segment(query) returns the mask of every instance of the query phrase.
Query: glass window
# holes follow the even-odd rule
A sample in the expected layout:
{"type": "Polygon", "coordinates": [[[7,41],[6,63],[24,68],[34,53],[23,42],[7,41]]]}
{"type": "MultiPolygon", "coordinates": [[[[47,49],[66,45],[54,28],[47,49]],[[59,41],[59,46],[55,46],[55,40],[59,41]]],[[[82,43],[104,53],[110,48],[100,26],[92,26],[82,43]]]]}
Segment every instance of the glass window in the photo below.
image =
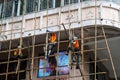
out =
{"type": "Polygon", "coordinates": [[[48,2],[49,4],[48,3],[49,8],[53,8],[53,0],[48,0],[48,2]]]}
{"type": "MultiPolygon", "coordinates": [[[[70,4],[77,3],[78,3],[78,0],[70,0],[70,4]]],[[[64,0],[64,5],[65,5],[69,4],[69,0],[64,0]]]]}
{"type": "Polygon", "coordinates": [[[81,2],[84,1],[95,1],[93,0],[80,0],[81,2]]]}
{"type": "MultiPolygon", "coordinates": [[[[2,5],[3,3],[2,8],[1,12],[2,10],[1,14],[1,18],[2,16],[3,8],[4,10],[3,18],[4,17],[11,17],[12,16],[12,12],[13,6],[14,4],[14,16],[17,16],[18,10],[18,8],[19,0],[13,0],[14,1],[10,0],[9,1],[5,3],[5,7],[4,4],[3,2],[2,5]]],[[[23,4],[24,0],[20,0],[21,1],[20,4],[21,2],[20,7],[20,16],[22,14],[23,10],[23,6],[24,2],[23,4]]]]}
{"type": "Polygon", "coordinates": [[[2,9],[3,3],[0,3],[0,20],[2,17],[2,9]]]}
{"type": "Polygon", "coordinates": [[[4,6],[3,4],[4,12],[4,17],[11,17],[12,15],[13,2],[14,1],[8,1],[10,2],[6,2],[4,6]]]}
{"type": "Polygon", "coordinates": [[[47,9],[47,0],[41,0],[40,10],[45,9],[47,9]]]}
{"type": "Polygon", "coordinates": [[[21,0],[20,9],[20,15],[24,14],[23,13],[24,7],[24,0],[21,0]]]}
{"type": "Polygon", "coordinates": [[[114,2],[120,4],[120,0],[111,0],[114,2]]]}
{"type": "Polygon", "coordinates": [[[69,4],[69,0],[64,0],[64,5],[65,5],[69,4]]]}
{"type": "Polygon", "coordinates": [[[41,0],[40,3],[41,3],[40,8],[40,10],[47,9],[47,5],[48,7],[49,8],[53,8],[53,0],[41,0]],[[48,3],[49,4],[47,4],[47,3],[48,3]]]}
{"type": "Polygon", "coordinates": [[[26,0],[26,13],[33,12],[34,10],[34,5],[35,1],[34,3],[35,0],[26,0]]]}
{"type": "Polygon", "coordinates": [[[60,3],[61,0],[55,0],[55,7],[60,7],[61,3],[60,5],[61,1],[60,3]]]}
{"type": "Polygon", "coordinates": [[[15,5],[14,12],[14,16],[17,16],[17,12],[18,6],[18,0],[15,0],[14,5],[15,5]]]}
{"type": "Polygon", "coordinates": [[[78,3],[78,0],[71,0],[70,4],[71,2],[71,4],[74,3],[78,3]]]}
{"type": "Polygon", "coordinates": [[[38,6],[39,0],[26,0],[26,13],[33,12],[36,10],[37,11],[38,10],[38,6]]]}

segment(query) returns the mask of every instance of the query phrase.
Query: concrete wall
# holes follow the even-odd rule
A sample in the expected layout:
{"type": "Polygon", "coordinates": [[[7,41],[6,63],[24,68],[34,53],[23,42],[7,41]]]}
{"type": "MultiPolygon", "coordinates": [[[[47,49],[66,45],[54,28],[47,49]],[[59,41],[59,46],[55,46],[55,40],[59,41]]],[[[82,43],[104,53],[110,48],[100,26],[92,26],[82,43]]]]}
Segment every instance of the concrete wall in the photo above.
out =
{"type": "MultiPolygon", "coordinates": [[[[119,7],[117,4],[113,4],[112,2],[105,3],[101,1],[97,2],[97,6],[95,9],[95,5],[94,2],[91,2],[87,1],[82,3],[82,10],[80,4],[75,4],[71,5],[68,9],[68,5],[65,6],[60,9],[60,8],[51,9],[47,11],[43,11],[41,12],[28,14],[23,17],[21,16],[7,19],[0,22],[0,23],[4,24],[1,27],[2,31],[8,31],[6,32],[2,32],[3,35],[7,35],[9,37],[6,39],[10,39],[10,35],[12,32],[13,38],[19,38],[20,35],[19,31],[20,33],[21,26],[22,28],[22,32],[24,32],[25,33],[21,36],[25,37],[28,36],[27,34],[31,33],[32,36],[35,28],[37,30],[42,29],[41,33],[36,31],[36,35],[37,34],[45,33],[44,29],[46,29],[46,27],[50,27],[48,29],[52,28],[53,27],[59,27],[58,25],[63,23],[67,25],[68,25],[70,20],[71,24],[71,28],[79,27],[81,26],[94,25],[95,23],[95,14],[96,16],[97,24],[101,24],[111,26],[118,27],[119,29],[120,23],[119,25],[120,18],[119,7]],[[82,25],[81,23],[78,23],[82,21],[82,25]],[[12,29],[11,33],[9,30],[11,30],[12,29]],[[99,20],[103,19],[102,20],[102,21],[99,20]],[[18,35],[19,35],[19,36],[15,36],[18,35]],[[61,13],[60,11],[61,9],[61,13]]],[[[3,40],[1,37],[0,40],[3,40]]]]}

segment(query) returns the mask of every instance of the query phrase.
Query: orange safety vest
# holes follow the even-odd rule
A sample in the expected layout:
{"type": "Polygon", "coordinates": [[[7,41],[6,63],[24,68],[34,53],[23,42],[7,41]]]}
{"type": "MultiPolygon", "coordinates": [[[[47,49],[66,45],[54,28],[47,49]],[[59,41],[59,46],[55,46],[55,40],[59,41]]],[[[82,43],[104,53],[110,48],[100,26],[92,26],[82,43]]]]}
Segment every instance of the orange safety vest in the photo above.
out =
{"type": "Polygon", "coordinates": [[[73,46],[75,48],[79,48],[79,44],[78,40],[74,40],[73,43],[72,47],[73,46]]]}
{"type": "Polygon", "coordinates": [[[52,36],[50,38],[50,42],[55,42],[56,40],[56,34],[54,33],[52,33],[52,36]]]}
{"type": "Polygon", "coordinates": [[[14,56],[18,55],[19,50],[17,48],[14,52],[14,56]]]}

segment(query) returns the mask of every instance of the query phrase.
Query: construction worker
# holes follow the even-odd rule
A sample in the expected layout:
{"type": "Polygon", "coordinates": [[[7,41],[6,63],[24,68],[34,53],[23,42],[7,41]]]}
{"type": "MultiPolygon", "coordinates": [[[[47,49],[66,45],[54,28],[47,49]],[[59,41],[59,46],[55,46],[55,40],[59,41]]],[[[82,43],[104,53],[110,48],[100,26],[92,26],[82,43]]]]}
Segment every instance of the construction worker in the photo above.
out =
{"type": "MultiPolygon", "coordinates": [[[[49,56],[50,54],[51,56],[52,52],[52,51],[55,45],[56,39],[56,35],[53,31],[52,34],[50,30],[49,32],[48,30],[46,31],[50,33],[50,37],[48,43],[49,41],[48,47],[47,45],[47,56],[44,57],[48,58],[49,56]]],[[[45,46],[44,48],[43,46],[44,50],[45,53],[46,49],[45,46]]]]}
{"type": "Polygon", "coordinates": [[[56,40],[56,34],[54,33],[50,33],[51,36],[49,40],[51,42],[49,43],[54,43],[56,40]]]}
{"type": "Polygon", "coordinates": [[[79,49],[79,41],[78,40],[74,38],[75,40],[74,39],[72,43],[73,45],[72,44],[73,48],[80,50],[79,49]]]}
{"type": "Polygon", "coordinates": [[[16,68],[16,74],[17,74],[20,67],[20,60],[22,57],[22,52],[20,50],[20,46],[18,46],[18,48],[14,50],[13,55],[15,58],[16,60],[17,58],[18,62],[16,68]]]}
{"type": "Polygon", "coordinates": [[[19,49],[15,49],[13,53],[13,55],[16,59],[21,58],[22,58],[22,54],[20,53],[19,49]]]}
{"type": "Polygon", "coordinates": [[[50,35],[48,47],[48,54],[46,55],[51,55],[52,53],[52,51],[55,45],[56,39],[56,34],[54,33],[50,33],[50,35]]]}
{"type": "MultiPolygon", "coordinates": [[[[73,39],[69,41],[70,43],[68,50],[71,50],[73,53],[71,57],[72,61],[73,62],[71,63],[76,62],[76,69],[79,69],[79,59],[80,55],[79,52],[76,51],[79,51],[79,42],[77,38],[78,37],[74,37],[73,39]],[[75,53],[74,54],[74,52],[75,52],[75,53]],[[76,54],[76,52],[77,52],[77,53],[76,54]]],[[[72,67],[71,66],[71,68],[72,68],[72,67]]]]}
{"type": "Polygon", "coordinates": [[[53,49],[55,45],[56,39],[56,34],[54,33],[50,33],[50,35],[48,47],[47,50],[48,48],[47,53],[48,63],[49,61],[51,71],[50,76],[52,76],[56,75],[56,66],[57,62],[55,56],[55,54],[53,57],[54,52],[53,54],[53,49]],[[49,58],[49,55],[53,55],[51,56],[49,58]]]}
{"type": "Polygon", "coordinates": [[[16,51],[15,49],[13,55],[16,56],[18,55],[19,51],[17,48],[16,51]]]}
{"type": "Polygon", "coordinates": [[[76,51],[79,51],[79,42],[77,38],[78,37],[74,38],[73,43],[73,45],[72,45],[75,52],[76,52],[78,53],[75,53],[77,59],[76,60],[77,64],[76,62],[76,69],[79,69],[79,63],[80,59],[79,61],[80,53],[78,52],[76,51]]]}

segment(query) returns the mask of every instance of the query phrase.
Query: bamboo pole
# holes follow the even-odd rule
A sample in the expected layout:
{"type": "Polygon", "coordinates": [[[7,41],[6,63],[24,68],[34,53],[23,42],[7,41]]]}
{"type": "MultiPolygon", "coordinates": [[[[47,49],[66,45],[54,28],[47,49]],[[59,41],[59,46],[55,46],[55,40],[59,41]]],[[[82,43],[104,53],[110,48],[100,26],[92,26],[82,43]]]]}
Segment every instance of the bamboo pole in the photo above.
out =
{"type": "MultiPolygon", "coordinates": [[[[8,74],[9,72],[8,73],[9,67],[10,56],[11,52],[10,52],[12,45],[11,47],[12,43],[12,35],[13,25],[14,19],[13,21],[14,15],[14,10],[15,6],[13,4],[12,15],[12,23],[11,30],[10,35],[11,33],[10,38],[9,47],[8,60],[6,72],[6,76],[5,80],[8,80],[8,74]]],[[[3,2],[6,3],[6,0],[3,2]]]]}
{"type": "Polygon", "coordinates": [[[114,65],[113,60],[109,46],[106,36],[105,31],[103,25],[102,27],[102,31],[104,36],[106,47],[107,45],[107,48],[110,60],[112,67],[115,79],[115,80],[119,80],[117,79],[117,75],[114,65]]]}
{"type": "Polygon", "coordinates": [[[32,50],[32,56],[31,69],[31,73],[30,71],[31,75],[31,80],[35,79],[33,78],[34,70],[34,62],[35,58],[34,60],[35,52],[35,42],[36,36],[35,38],[36,32],[36,14],[38,5],[37,7],[36,2],[36,0],[35,0],[34,4],[35,8],[34,13],[35,11],[34,15],[35,13],[34,17],[35,15],[34,22],[34,34],[32,38],[32,47],[33,45],[32,50]]]}
{"type": "Polygon", "coordinates": [[[84,66],[85,68],[84,63],[84,30],[82,20],[82,1],[84,0],[81,0],[81,7],[80,5],[81,9],[81,48],[82,60],[81,58],[82,62],[82,68],[81,72],[82,80],[84,80],[84,76],[85,74],[84,69],[85,71],[84,66]]]}
{"type": "Polygon", "coordinates": [[[95,73],[94,80],[96,80],[97,76],[96,78],[97,74],[96,76],[97,68],[97,61],[96,63],[97,57],[97,18],[96,20],[97,16],[97,1],[95,0],[95,40],[94,44],[96,45],[94,45],[95,51],[94,50],[95,57],[94,55],[95,62],[94,69],[95,67],[94,71],[95,73]]]}
{"type": "MultiPolygon", "coordinates": [[[[59,54],[58,53],[59,53],[60,43],[60,38],[61,34],[60,36],[61,25],[60,27],[61,19],[61,14],[62,4],[62,0],[60,0],[60,9],[58,14],[59,16],[58,23],[59,27],[58,25],[59,29],[58,34],[58,38],[57,43],[58,41],[57,45],[58,43],[57,49],[56,62],[57,60],[57,65],[56,70],[58,67],[58,58],[59,54]]],[[[56,71],[56,75],[58,78],[59,75],[57,74],[59,74],[57,69],[56,71]]],[[[57,78],[56,80],[58,80],[57,78]]]]}

